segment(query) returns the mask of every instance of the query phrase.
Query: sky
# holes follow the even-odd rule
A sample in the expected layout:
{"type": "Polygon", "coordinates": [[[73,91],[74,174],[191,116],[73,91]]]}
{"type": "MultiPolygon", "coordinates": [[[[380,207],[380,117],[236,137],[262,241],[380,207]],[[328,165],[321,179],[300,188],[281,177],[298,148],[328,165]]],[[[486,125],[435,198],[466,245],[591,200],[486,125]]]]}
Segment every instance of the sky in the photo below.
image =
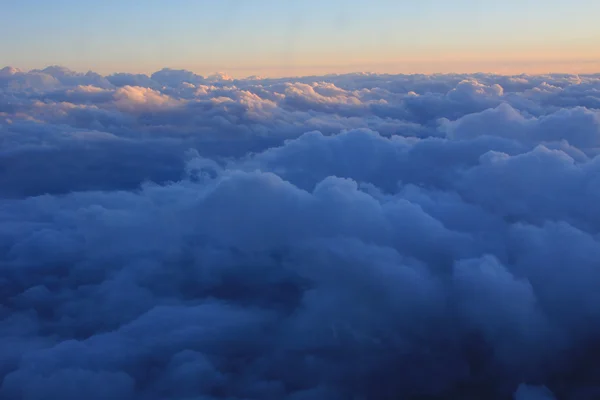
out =
{"type": "Polygon", "coordinates": [[[234,76],[281,76],[365,71],[383,73],[486,72],[512,73],[563,72],[597,72],[600,68],[600,26],[595,21],[600,12],[600,2],[593,0],[508,0],[504,1],[472,0],[426,0],[418,1],[392,0],[316,0],[294,1],[257,0],[184,1],[80,0],[0,0],[2,11],[0,15],[0,64],[26,69],[41,68],[50,65],[63,65],[79,71],[92,70],[106,74],[118,71],[149,73],[165,67],[187,69],[202,74],[222,71],[234,76]]]}

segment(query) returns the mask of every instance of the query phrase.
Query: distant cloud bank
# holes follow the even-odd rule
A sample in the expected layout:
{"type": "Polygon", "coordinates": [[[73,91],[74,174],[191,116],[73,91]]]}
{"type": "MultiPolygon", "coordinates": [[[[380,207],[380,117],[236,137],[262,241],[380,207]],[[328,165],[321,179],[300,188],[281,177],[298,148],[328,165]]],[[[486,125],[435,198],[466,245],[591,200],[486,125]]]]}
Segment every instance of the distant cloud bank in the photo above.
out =
{"type": "Polygon", "coordinates": [[[600,399],[600,75],[397,75],[355,74],[285,79],[233,79],[222,74],[206,77],[167,68],[152,75],[76,73],[60,66],[25,72],[7,66],[0,71],[0,396],[8,400],[148,399],[199,400],[222,399],[324,400],[347,399],[600,399]]]}

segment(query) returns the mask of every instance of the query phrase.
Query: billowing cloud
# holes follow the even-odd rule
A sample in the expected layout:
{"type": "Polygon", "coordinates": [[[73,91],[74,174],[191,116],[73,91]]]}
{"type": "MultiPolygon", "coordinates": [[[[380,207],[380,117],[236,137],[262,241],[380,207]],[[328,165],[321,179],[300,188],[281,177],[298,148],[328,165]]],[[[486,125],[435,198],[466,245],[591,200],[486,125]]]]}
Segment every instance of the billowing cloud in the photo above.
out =
{"type": "Polygon", "coordinates": [[[128,112],[145,111],[159,111],[168,109],[177,105],[179,103],[169,96],[152,89],[143,87],[125,86],[114,91],[114,105],[120,110],[128,112]]]}
{"type": "Polygon", "coordinates": [[[151,75],[76,73],[60,66],[27,72],[5,67],[0,74],[0,398],[9,400],[84,399],[324,399],[595,399],[599,397],[600,277],[600,214],[596,211],[600,198],[600,76],[392,75],[358,74],[282,79],[233,79],[223,74],[205,77],[190,72],[166,69],[151,75]]]}

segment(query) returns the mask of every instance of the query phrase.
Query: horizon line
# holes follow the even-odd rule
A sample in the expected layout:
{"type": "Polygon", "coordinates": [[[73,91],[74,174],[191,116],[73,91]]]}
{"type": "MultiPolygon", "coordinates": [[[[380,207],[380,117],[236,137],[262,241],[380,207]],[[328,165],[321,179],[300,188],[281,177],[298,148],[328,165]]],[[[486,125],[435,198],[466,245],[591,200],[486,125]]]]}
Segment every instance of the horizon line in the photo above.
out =
{"type": "MultiPolygon", "coordinates": [[[[230,71],[250,70],[254,69],[267,70],[283,70],[344,67],[344,65],[316,65],[295,67],[291,66],[280,66],[242,67],[217,68],[208,74],[196,71],[208,69],[202,68],[189,68],[173,66],[167,66],[147,72],[137,72],[130,70],[113,70],[109,73],[97,72],[103,69],[85,68],[74,68],[60,64],[49,64],[43,67],[31,68],[20,68],[13,65],[0,66],[0,71],[9,70],[15,70],[19,73],[39,73],[51,68],[58,68],[79,74],[94,73],[106,78],[118,74],[144,75],[151,78],[153,74],[163,71],[182,71],[189,72],[201,78],[208,78],[223,75],[227,76],[233,80],[268,79],[282,79],[333,76],[358,75],[417,76],[417,75],[434,76],[469,75],[487,75],[511,77],[526,76],[546,76],[557,75],[580,76],[594,76],[600,74],[600,68],[586,72],[577,72],[562,70],[551,70],[540,72],[503,72],[491,70],[466,70],[415,72],[378,72],[370,70],[350,70],[342,72],[329,72],[298,74],[268,76],[263,74],[254,74],[233,76],[230,71]]],[[[589,60],[581,60],[578,64],[591,64],[596,63],[600,64],[600,60],[591,59],[589,60]]],[[[560,60],[554,63],[561,63],[560,60]]],[[[391,65],[395,63],[385,63],[391,65]]]]}

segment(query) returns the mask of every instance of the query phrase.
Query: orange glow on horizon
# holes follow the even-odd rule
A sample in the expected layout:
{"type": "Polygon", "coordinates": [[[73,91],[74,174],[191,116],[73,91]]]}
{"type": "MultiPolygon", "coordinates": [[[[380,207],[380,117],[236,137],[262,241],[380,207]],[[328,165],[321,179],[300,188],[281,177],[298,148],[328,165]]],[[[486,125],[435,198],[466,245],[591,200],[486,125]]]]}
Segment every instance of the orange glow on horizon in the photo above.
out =
{"type": "Polygon", "coordinates": [[[583,46],[574,46],[568,50],[559,52],[546,49],[486,49],[474,52],[446,49],[421,49],[420,51],[400,52],[398,56],[376,52],[356,54],[340,53],[256,54],[252,59],[252,63],[247,62],[248,58],[238,57],[220,60],[209,64],[199,63],[191,58],[174,60],[166,65],[159,60],[146,61],[136,65],[126,62],[103,67],[91,65],[66,65],[76,70],[83,71],[91,70],[106,75],[117,72],[125,72],[150,74],[163,68],[184,69],[206,76],[218,72],[224,72],[235,78],[242,78],[251,76],[276,77],[337,74],[360,72],[385,73],[394,74],[474,73],[481,72],[508,75],[560,73],[583,74],[600,73],[600,50],[587,51],[583,46]]]}

